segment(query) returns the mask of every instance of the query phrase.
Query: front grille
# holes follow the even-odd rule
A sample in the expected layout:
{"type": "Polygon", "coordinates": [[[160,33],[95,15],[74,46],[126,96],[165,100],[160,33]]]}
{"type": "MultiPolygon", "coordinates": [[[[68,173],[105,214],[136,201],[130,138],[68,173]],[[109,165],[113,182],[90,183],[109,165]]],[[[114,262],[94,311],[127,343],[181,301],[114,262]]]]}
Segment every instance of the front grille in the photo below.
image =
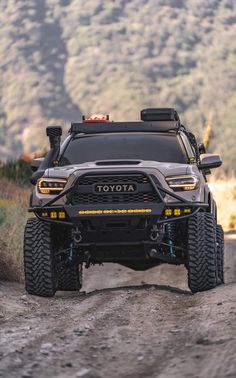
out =
{"type": "Polygon", "coordinates": [[[86,204],[105,203],[103,204],[110,203],[132,203],[130,202],[137,203],[144,203],[153,202],[158,200],[157,195],[151,193],[149,194],[144,193],[128,194],[104,194],[100,195],[83,193],[75,193],[73,197],[72,204],[86,204]]]}
{"type": "Polygon", "coordinates": [[[79,179],[78,185],[89,185],[101,183],[103,184],[112,183],[114,184],[122,182],[123,183],[131,182],[143,184],[141,183],[149,183],[148,178],[144,175],[140,174],[136,175],[132,175],[128,174],[126,175],[104,175],[100,176],[96,175],[92,176],[83,176],[83,177],[79,179]]]}
{"type": "Polygon", "coordinates": [[[143,174],[125,174],[121,175],[107,174],[105,175],[86,175],[78,179],[75,189],[70,200],[72,205],[85,204],[110,204],[133,203],[142,203],[159,202],[160,200],[148,178],[148,177],[143,174]],[[135,183],[137,189],[136,189],[135,193],[129,193],[125,192],[119,193],[115,192],[103,193],[96,193],[94,189],[94,185],[97,184],[101,185],[110,184],[114,185],[117,184],[125,184],[128,183],[135,183]]]}

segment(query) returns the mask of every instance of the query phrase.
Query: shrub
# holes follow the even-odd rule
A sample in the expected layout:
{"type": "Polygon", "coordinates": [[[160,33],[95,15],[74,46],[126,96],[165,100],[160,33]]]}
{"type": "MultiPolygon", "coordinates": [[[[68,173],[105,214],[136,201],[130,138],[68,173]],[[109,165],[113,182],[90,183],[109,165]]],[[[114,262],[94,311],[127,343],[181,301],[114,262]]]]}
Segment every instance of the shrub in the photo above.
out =
{"type": "Polygon", "coordinates": [[[30,192],[29,188],[21,187],[19,185],[9,181],[4,178],[1,178],[0,183],[0,279],[15,281],[23,281],[23,252],[23,238],[24,226],[28,217],[27,209],[30,192]]]}
{"type": "Polygon", "coordinates": [[[10,161],[2,162],[0,164],[0,176],[7,179],[7,180],[12,181],[20,185],[27,186],[31,185],[29,180],[32,173],[31,168],[29,163],[22,160],[8,160],[10,161]]]}

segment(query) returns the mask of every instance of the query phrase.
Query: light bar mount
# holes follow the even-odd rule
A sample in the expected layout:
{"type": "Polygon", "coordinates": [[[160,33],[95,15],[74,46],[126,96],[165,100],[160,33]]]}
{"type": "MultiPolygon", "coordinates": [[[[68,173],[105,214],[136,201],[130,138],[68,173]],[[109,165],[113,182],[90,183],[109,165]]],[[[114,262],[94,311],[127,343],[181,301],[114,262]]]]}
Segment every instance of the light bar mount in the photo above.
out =
{"type": "Polygon", "coordinates": [[[181,125],[179,121],[163,121],[143,122],[137,121],[139,122],[105,122],[107,123],[102,122],[84,123],[72,123],[71,128],[69,132],[72,134],[76,134],[80,133],[87,134],[112,133],[127,132],[168,132],[172,131],[176,132],[180,130],[181,125]]]}

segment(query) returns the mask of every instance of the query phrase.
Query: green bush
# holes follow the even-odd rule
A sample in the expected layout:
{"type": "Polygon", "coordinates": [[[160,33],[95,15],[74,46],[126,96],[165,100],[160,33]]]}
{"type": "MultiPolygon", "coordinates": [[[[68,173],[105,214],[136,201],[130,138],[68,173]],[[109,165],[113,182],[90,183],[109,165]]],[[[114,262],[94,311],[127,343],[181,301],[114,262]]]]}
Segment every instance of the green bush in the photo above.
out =
{"type": "Polygon", "coordinates": [[[0,163],[0,177],[3,177],[10,181],[12,181],[20,185],[27,186],[31,185],[29,180],[32,173],[31,168],[29,163],[22,160],[11,160],[4,162],[0,163]]]}

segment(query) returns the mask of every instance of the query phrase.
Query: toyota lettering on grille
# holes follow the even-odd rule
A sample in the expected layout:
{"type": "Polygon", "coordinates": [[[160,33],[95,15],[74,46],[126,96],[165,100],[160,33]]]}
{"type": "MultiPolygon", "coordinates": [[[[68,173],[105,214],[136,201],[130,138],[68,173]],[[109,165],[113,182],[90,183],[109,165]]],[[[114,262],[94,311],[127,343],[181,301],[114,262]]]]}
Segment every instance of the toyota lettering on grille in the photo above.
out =
{"type": "Polygon", "coordinates": [[[132,193],[136,191],[136,185],[132,183],[128,183],[126,184],[99,184],[95,185],[95,191],[98,193],[132,193]]]}

